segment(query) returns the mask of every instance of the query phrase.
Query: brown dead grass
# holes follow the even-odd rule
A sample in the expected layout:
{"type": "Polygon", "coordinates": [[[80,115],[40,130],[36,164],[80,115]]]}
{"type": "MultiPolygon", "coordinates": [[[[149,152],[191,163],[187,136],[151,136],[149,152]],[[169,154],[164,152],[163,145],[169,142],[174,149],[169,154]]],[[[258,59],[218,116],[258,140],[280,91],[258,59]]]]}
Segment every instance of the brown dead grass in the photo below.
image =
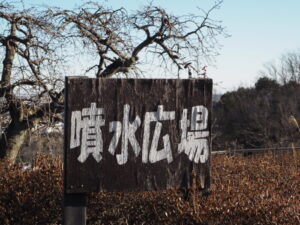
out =
{"type": "MultiPolygon", "coordinates": [[[[299,154],[296,158],[288,154],[268,154],[248,157],[237,157],[217,156],[212,159],[212,177],[213,181],[212,192],[209,196],[196,196],[196,202],[185,201],[179,192],[174,190],[154,192],[122,193],[113,194],[103,193],[90,195],[88,203],[88,224],[204,224],[300,224],[300,159],[299,154]]],[[[20,165],[12,165],[4,161],[0,162],[0,224],[61,224],[62,180],[62,164],[59,159],[38,155],[34,161],[34,169],[23,171],[20,165]]]]}

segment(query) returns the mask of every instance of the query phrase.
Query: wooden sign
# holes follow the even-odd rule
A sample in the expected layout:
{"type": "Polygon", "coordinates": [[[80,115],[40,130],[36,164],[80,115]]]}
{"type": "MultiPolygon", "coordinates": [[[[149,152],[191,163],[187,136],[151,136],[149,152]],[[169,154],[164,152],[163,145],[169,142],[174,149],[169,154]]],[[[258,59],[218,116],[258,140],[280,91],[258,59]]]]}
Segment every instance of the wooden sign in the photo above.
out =
{"type": "Polygon", "coordinates": [[[126,191],[167,189],[175,187],[189,186],[191,179],[191,171],[194,169],[203,189],[209,187],[210,179],[211,117],[212,97],[212,79],[188,79],[184,80],[170,79],[97,79],[77,77],[66,77],[65,138],[65,187],[66,193],[82,193],[104,191],[126,191]]]}

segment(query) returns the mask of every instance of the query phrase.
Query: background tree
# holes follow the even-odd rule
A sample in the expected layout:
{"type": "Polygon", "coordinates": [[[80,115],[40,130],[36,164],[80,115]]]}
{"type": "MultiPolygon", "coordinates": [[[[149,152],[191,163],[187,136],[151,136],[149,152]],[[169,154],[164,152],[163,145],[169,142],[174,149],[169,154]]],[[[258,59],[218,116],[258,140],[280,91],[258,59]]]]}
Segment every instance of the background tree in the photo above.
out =
{"type": "Polygon", "coordinates": [[[269,77],[275,80],[284,85],[290,82],[294,82],[299,83],[300,81],[300,50],[296,50],[298,51],[291,51],[284,54],[279,58],[278,59],[273,61],[266,64],[265,63],[264,69],[260,71],[260,76],[265,77],[269,77]]]}
{"type": "MultiPolygon", "coordinates": [[[[223,95],[220,100],[215,106],[214,111],[214,116],[216,120],[216,125],[215,129],[218,129],[218,135],[214,141],[214,145],[217,149],[238,148],[253,148],[276,147],[286,147],[291,143],[295,133],[295,128],[290,126],[289,118],[292,116],[299,120],[300,116],[300,101],[298,97],[300,93],[300,84],[294,81],[290,81],[285,84],[280,84],[275,80],[268,77],[260,77],[252,88],[240,88],[235,91],[229,92],[223,95]]],[[[300,144],[299,141],[295,144],[300,144]]],[[[299,140],[298,138],[293,141],[299,140]]]]}

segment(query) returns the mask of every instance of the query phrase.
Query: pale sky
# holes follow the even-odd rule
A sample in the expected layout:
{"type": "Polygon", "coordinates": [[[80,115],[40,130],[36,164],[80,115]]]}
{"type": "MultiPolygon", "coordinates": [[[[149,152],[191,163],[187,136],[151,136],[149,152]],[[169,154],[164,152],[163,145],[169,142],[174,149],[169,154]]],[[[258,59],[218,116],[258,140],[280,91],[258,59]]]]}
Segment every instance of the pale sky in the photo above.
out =
{"type": "MultiPolygon", "coordinates": [[[[231,37],[219,40],[223,47],[220,52],[220,56],[216,58],[215,66],[208,66],[208,76],[213,79],[218,91],[223,93],[227,91],[233,90],[241,86],[252,86],[257,78],[259,70],[262,70],[264,64],[280,57],[283,53],[300,49],[300,0],[224,0],[221,8],[213,13],[211,18],[221,20],[231,37]]],[[[189,13],[198,13],[197,7],[207,10],[214,4],[215,0],[153,0],[153,5],[158,5],[175,14],[181,15],[189,13]]],[[[24,0],[25,6],[41,5],[58,6],[64,8],[72,8],[86,2],[82,0],[24,0]]],[[[141,7],[141,6],[150,2],[145,0],[108,0],[106,1],[97,1],[116,8],[123,7],[130,11],[141,7]]]]}

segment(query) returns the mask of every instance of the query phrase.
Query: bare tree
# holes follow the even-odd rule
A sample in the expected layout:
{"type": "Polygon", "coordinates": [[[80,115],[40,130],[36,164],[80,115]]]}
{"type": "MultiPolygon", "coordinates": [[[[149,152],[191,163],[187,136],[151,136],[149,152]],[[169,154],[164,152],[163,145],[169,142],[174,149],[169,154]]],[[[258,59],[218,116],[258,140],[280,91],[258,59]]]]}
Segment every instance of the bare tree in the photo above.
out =
{"type": "Polygon", "coordinates": [[[115,10],[92,2],[86,4],[74,10],[64,10],[56,8],[49,8],[45,11],[35,8],[25,9],[4,3],[0,4],[0,50],[3,54],[2,74],[0,84],[0,97],[2,101],[0,114],[8,113],[10,120],[1,137],[0,144],[0,157],[5,157],[14,161],[31,128],[35,127],[45,117],[55,119],[56,113],[62,110],[62,92],[60,75],[63,68],[58,65],[67,65],[64,61],[74,62],[73,56],[78,52],[83,53],[80,57],[92,57],[93,64],[86,63],[85,71],[94,75],[99,78],[105,78],[120,74],[128,74],[141,75],[142,64],[150,57],[153,61],[152,68],[160,67],[179,71],[200,74],[202,66],[201,61],[217,55],[218,46],[217,37],[224,34],[224,29],[218,21],[214,21],[210,17],[211,12],[219,7],[222,1],[218,1],[208,12],[199,9],[199,15],[178,16],[167,13],[164,9],[151,5],[151,4],[133,13],[129,13],[123,8],[115,10]],[[63,53],[68,52],[69,57],[63,53]]]}
{"type": "Polygon", "coordinates": [[[264,66],[264,69],[260,72],[260,76],[271,77],[279,82],[284,85],[292,81],[293,82],[300,83],[300,51],[298,50],[299,51],[294,51],[288,52],[282,55],[279,59],[272,62],[268,63],[264,66]]]}
{"type": "Polygon", "coordinates": [[[10,122],[1,136],[0,145],[0,156],[14,161],[18,153],[28,134],[28,130],[36,124],[44,116],[59,106],[59,101],[61,93],[55,89],[59,83],[59,77],[52,76],[55,72],[55,65],[61,60],[55,56],[55,49],[58,44],[53,41],[57,35],[55,27],[47,13],[39,11],[36,9],[28,9],[18,10],[11,5],[3,3],[0,6],[0,19],[1,23],[0,40],[3,57],[2,71],[0,85],[0,97],[4,102],[1,108],[1,113],[9,113],[10,122]]]}
{"type": "Polygon", "coordinates": [[[200,74],[201,63],[200,61],[216,55],[218,48],[217,36],[225,33],[223,28],[219,22],[215,21],[210,18],[210,13],[219,7],[222,1],[218,1],[208,12],[199,9],[200,15],[194,15],[178,16],[167,13],[164,9],[151,5],[146,6],[140,10],[130,14],[123,8],[115,10],[105,7],[96,3],[88,3],[73,11],[64,10],[53,14],[58,17],[63,21],[61,27],[65,32],[65,36],[73,40],[82,43],[80,49],[89,49],[89,55],[92,52],[96,53],[98,59],[96,63],[86,70],[89,71],[94,70],[97,77],[110,77],[118,73],[130,74],[131,73],[140,74],[138,64],[144,62],[146,56],[151,56],[154,61],[151,68],[160,67],[175,67],[178,71],[183,70],[200,74]]]}

